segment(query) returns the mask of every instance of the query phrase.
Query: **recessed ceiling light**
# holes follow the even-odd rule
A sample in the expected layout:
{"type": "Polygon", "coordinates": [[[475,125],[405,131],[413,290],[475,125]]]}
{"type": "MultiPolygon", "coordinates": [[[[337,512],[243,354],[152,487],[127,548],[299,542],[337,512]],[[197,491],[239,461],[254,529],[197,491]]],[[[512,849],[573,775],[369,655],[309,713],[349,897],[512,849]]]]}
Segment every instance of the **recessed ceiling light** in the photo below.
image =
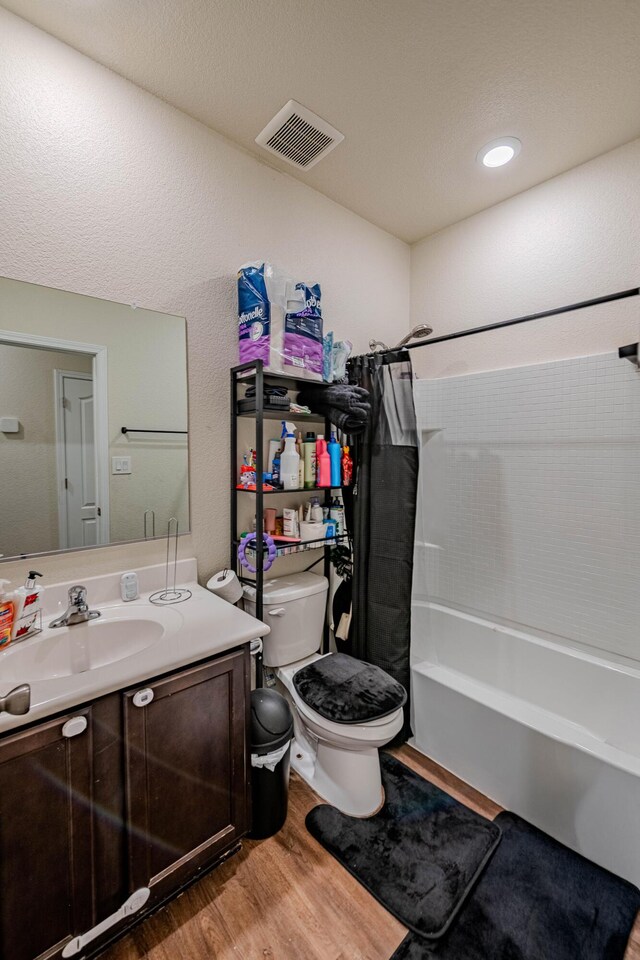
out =
{"type": "Polygon", "coordinates": [[[504,137],[492,141],[487,144],[478,152],[477,157],[478,162],[487,167],[492,168],[502,166],[510,161],[519,154],[522,145],[520,140],[514,137],[504,137]]]}

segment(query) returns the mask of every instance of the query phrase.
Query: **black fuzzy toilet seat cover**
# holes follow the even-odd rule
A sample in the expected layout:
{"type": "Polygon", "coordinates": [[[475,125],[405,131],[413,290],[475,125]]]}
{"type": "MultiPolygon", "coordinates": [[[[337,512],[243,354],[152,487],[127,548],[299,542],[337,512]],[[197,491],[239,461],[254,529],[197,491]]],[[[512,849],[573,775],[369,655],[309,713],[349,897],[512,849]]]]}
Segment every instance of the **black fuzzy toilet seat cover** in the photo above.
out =
{"type": "Polygon", "coordinates": [[[393,713],[406,702],[407,695],[403,686],[379,667],[341,653],[328,655],[309,664],[295,673],[293,681],[297,693],[308,706],[326,719],[338,723],[358,723],[380,719],[393,713]]]}

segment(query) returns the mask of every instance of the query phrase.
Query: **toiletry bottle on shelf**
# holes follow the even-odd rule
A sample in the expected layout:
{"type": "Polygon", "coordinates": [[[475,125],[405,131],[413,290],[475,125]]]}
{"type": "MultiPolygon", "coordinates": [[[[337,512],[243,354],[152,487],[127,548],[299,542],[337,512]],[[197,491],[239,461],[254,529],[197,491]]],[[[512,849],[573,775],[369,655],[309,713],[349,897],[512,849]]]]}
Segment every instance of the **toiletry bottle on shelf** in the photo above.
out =
{"type": "Polygon", "coordinates": [[[0,580],[0,649],[4,648],[12,640],[12,633],[15,611],[15,604],[13,598],[13,594],[4,588],[9,584],[9,580],[0,580]]]}
{"type": "Polygon", "coordinates": [[[280,454],[273,458],[272,471],[272,484],[274,488],[281,488],[281,461],[280,454]]]}
{"type": "Polygon", "coordinates": [[[277,512],[275,508],[266,508],[264,511],[264,531],[271,536],[275,534],[277,512]]]}
{"type": "Polygon", "coordinates": [[[282,427],[280,442],[280,448],[279,452],[280,456],[284,450],[285,441],[286,437],[290,434],[295,437],[296,433],[296,425],[291,422],[283,420],[281,421],[282,427]]]}
{"type": "Polygon", "coordinates": [[[312,522],[322,523],[324,518],[322,506],[320,504],[318,497],[312,497],[310,501],[310,512],[308,519],[312,522]]]}
{"type": "Polygon", "coordinates": [[[349,454],[349,446],[344,446],[343,450],[342,465],[342,480],[344,487],[352,485],[353,465],[352,457],[349,454]]]}
{"type": "Polygon", "coordinates": [[[299,534],[298,515],[295,508],[283,508],[283,536],[290,538],[297,538],[299,534]]]}
{"type": "Polygon", "coordinates": [[[273,462],[276,457],[279,456],[281,441],[278,439],[269,439],[269,448],[268,459],[267,472],[272,472],[273,468],[273,462]]]}
{"type": "Polygon", "coordinates": [[[323,522],[324,534],[325,538],[327,538],[330,543],[335,544],[336,529],[336,525],[334,519],[325,519],[323,522]]]}
{"type": "Polygon", "coordinates": [[[343,505],[338,498],[335,498],[331,505],[330,516],[336,523],[336,533],[338,536],[342,536],[346,533],[345,526],[345,517],[343,505]]]}
{"type": "Polygon", "coordinates": [[[327,448],[326,442],[321,435],[317,442],[318,457],[317,476],[317,486],[322,487],[331,487],[331,463],[329,454],[327,448]]]}
{"type": "MultiPolygon", "coordinates": [[[[288,427],[287,421],[282,420],[281,423],[282,427],[281,436],[277,444],[272,464],[277,460],[278,466],[278,475],[280,478],[281,466],[281,460],[285,445],[285,441],[287,434],[293,432],[288,427]]],[[[271,442],[270,444],[270,450],[271,448],[271,442]]],[[[273,471],[273,465],[272,467],[272,473],[273,471]]]]}
{"type": "Polygon", "coordinates": [[[331,487],[336,488],[341,486],[341,469],[342,449],[340,445],[337,441],[334,433],[332,433],[330,441],[327,446],[327,450],[330,458],[330,477],[331,487]]]}
{"type": "Polygon", "coordinates": [[[302,434],[299,430],[296,442],[296,449],[299,459],[298,489],[303,489],[305,485],[305,466],[302,434]]]}
{"type": "Polygon", "coordinates": [[[284,490],[294,490],[298,488],[299,470],[299,456],[296,449],[294,435],[290,433],[286,435],[284,450],[280,459],[280,475],[282,484],[284,490]]]}
{"type": "Polygon", "coordinates": [[[38,616],[41,608],[41,598],[45,588],[36,582],[36,578],[43,575],[31,569],[28,574],[25,585],[17,589],[14,594],[15,611],[12,632],[12,640],[19,639],[31,632],[37,625],[38,616]]]}
{"type": "Polygon", "coordinates": [[[316,485],[317,458],[316,455],[316,437],[314,432],[307,432],[303,445],[305,479],[304,480],[304,487],[307,489],[313,489],[316,485]]]}

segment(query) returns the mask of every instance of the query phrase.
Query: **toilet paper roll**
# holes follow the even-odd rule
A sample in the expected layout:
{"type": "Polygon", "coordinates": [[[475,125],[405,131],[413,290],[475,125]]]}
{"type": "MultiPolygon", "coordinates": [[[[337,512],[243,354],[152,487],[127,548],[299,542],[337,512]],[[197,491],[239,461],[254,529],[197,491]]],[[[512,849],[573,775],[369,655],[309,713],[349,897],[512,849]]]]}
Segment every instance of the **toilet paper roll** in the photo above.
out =
{"type": "Polygon", "coordinates": [[[235,572],[230,570],[223,570],[213,575],[207,583],[207,588],[212,592],[228,602],[234,604],[240,600],[243,594],[242,586],[235,572]]]}

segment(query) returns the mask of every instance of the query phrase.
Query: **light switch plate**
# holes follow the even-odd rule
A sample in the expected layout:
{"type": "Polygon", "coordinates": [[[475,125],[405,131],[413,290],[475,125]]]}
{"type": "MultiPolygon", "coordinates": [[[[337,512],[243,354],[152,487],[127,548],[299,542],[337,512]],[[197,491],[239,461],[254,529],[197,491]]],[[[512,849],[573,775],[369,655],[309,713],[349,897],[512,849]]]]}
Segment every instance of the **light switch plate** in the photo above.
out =
{"type": "Polygon", "coordinates": [[[0,432],[7,433],[18,433],[20,428],[19,418],[15,417],[0,417],[0,432]]]}
{"type": "Polygon", "coordinates": [[[131,456],[114,456],[112,459],[112,474],[116,475],[132,474],[131,461],[131,456]]]}

